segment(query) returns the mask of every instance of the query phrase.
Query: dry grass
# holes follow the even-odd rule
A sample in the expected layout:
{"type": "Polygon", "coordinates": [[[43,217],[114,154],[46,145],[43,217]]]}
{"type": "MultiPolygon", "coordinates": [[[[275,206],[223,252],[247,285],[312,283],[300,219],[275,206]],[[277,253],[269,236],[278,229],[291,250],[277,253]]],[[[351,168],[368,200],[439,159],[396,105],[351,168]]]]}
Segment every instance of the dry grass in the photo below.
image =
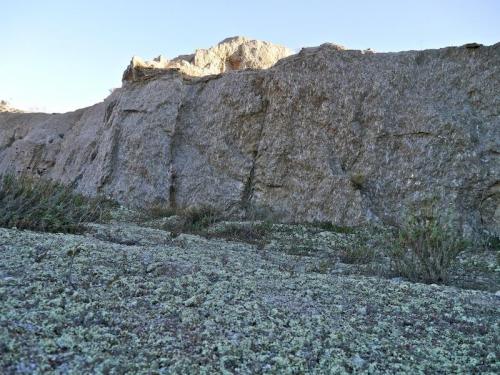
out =
{"type": "Polygon", "coordinates": [[[263,247],[267,241],[267,239],[272,230],[272,222],[258,222],[260,223],[241,224],[233,223],[225,225],[221,228],[208,234],[208,238],[222,238],[229,241],[243,242],[258,245],[259,247],[263,247]]]}
{"type": "Polygon", "coordinates": [[[109,217],[109,210],[113,204],[108,200],[99,197],[91,198],[75,193],[68,187],[50,181],[24,176],[16,177],[7,175],[0,182],[0,227],[16,227],[20,229],[27,229],[48,232],[78,233],[84,230],[83,223],[101,221],[109,217]]]}
{"type": "MultiPolygon", "coordinates": [[[[355,264],[359,265],[364,264],[368,264],[377,259],[377,253],[376,249],[378,245],[376,240],[377,236],[375,234],[373,229],[365,228],[358,228],[357,231],[348,232],[351,236],[349,243],[343,243],[339,246],[338,253],[340,261],[347,264],[355,264]]],[[[384,237],[381,241],[385,241],[384,237]]]]}
{"type": "Polygon", "coordinates": [[[399,231],[390,252],[393,268],[396,273],[413,281],[420,281],[430,283],[443,282],[447,281],[449,270],[454,264],[458,255],[466,249],[468,245],[454,224],[449,215],[439,215],[434,210],[429,214],[418,213],[410,215],[399,231]]]}

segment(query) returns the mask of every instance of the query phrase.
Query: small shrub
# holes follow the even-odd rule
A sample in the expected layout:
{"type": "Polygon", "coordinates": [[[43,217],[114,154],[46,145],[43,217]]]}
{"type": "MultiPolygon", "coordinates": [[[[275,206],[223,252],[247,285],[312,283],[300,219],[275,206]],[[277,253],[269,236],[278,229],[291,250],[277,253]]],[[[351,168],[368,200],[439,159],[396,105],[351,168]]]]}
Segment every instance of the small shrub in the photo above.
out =
{"type": "Polygon", "coordinates": [[[318,254],[318,250],[312,240],[305,240],[298,242],[293,242],[290,246],[283,249],[285,253],[289,254],[289,255],[310,257],[318,254]]]}
{"type": "Polygon", "coordinates": [[[167,206],[163,204],[154,204],[146,208],[143,212],[144,216],[148,218],[149,219],[157,219],[169,217],[173,216],[177,214],[177,210],[174,208],[167,206]]]}
{"type": "Polygon", "coordinates": [[[204,230],[222,219],[221,213],[213,207],[207,206],[203,206],[201,207],[193,208],[189,208],[185,210],[178,214],[182,219],[182,227],[183,231],[188,232],[200,232],[204,230]]]}
{"type": "Polygon", "coordinates": [[[485,238],[484,242],[484,246],[485,248],[499,253],[500,255],[500,237],[496,234],[490,234],[485,238]]]}
{"type": "Polygon", "coordinates": [[[348,243],[342,245],[339,250],[338,254],[340,259],[343,263],[350,264],[366,264],[372,262],[376,257],[376,253],[374,244],[373,244],[369,233],[365,233],[364,231],[359,231],[361,232],[356,233],[348,243]]]}
{"type": "Polygon", "coordinates": [[[315,222],[311,224],[311,226],[318,228],[324,231],[332,232],[337,233],[350,234],[355,232],[355,229],[352,227],[337,225],[330,222],[324,221],[326,222],[315,222]]]}
{"type": "Polygon", "coordinates": [[[224,227],[214,232],[209,234],[209,237],[214,238],[221,238],[231,241],[244,242],[261,246],[265,244],[266,240],[272,229],[272,223],[268,222],[263,222],[259,223],[253,223],[249,225],[244,225],[232,223],[224,226],[224,227]]]}
{"type": "Polygon", "coordinates": [[[0,182],[0,227],[14,227],[39,231],[73,233],[78,233],[84,230],[83,222],[101,221],[109,218],[110,209],[113,205],[110,201],[102,198],[91,198],[75,193],[67,187],[50,181],[25,176],[15,177],[7,174],[0,182]]]}
{"type": "Polygon", "coordinates": [[[339,257],[342,262],[348,264],[366,264],[372,262],[375,258],[375,251],[368,246],[364,246],[356,241],[350,245],[343,247],[339,252],[339,257]]]}
{"type": "Polygon", "coordinates": [[[259,221],[272,222],[276,222],[280,221],[280,214],[274,211],[267,207],[250,205],[245,208],[245,212],[244,219],[250,221],[259,221]]]}
{"type": "Polygon", "coordinates": [[[330,272],[336,265],[336,261],[335,257],[330,254],[324,254],[322,258],[310,268],[309,269],[310,272],[313,272],[322,274],[326,274],[330,272]]]}
{"type": "Polygon", "coordinates": [[[365,175],[364,175],[360,173],[353,173],[350,175],[350,179],[352,183],[357,189],[361,189],[365,183],[366,178],[365,175]]]}
{"type": "Polygon", "coordinates": [[[421,281],[429,283],[442,282],[447,280],[449,270],[456,260],[457,256],[466,249],[467,243],[453,224],[451,215],[438,215],[433,208],[431,213],[411,214],[399,230],[390,252],[393,269],[396,273],[413,281],[421,281]]]}
{"type": "Polygon", "coordinates": [[[222,215],[220,211],[210,206],[206,206],[186,208],[172,208],[159,205],[155,205],[145,209],[143,212],[143,220],[147,220],[165,218],[172,218],[162,223],[158,228],[164,230],[171,231],[174,236],[175,236],[181,233],[190,233],[202,235],[207,235],[207,229],[214,224],[222,220],[222,215]]]}

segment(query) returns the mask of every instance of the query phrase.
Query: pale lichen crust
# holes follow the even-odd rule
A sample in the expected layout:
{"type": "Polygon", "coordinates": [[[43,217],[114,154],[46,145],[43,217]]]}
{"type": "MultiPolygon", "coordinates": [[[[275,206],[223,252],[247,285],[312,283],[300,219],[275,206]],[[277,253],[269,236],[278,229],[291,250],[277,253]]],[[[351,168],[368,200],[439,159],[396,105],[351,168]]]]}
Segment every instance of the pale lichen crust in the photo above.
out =
{"type": "MultiPolygon", "coordinates": [[[[499,373],[499,316],[500,298],[491,292],[405,282],[398,279],[390,279],[337,272],[339,267],[323,268],[317,264],[318,258],[309,254],[286,251],[277,239],[260,249],[254,245],[182,234],[174,238],[168,232],[127,224],[94,226],[85,236],[38,233],[0,228],[0,373],[76,373],[156,374],[223,373],[253,374],[258,373],[302,374],[349,373],[499,373]]],[[[325,239],[346,238],[347,234],[314,233],[318,243],[325,239]]],[[[302,237],[306,229],[295,233],[287,232],[289,237],[302,237]]]]}

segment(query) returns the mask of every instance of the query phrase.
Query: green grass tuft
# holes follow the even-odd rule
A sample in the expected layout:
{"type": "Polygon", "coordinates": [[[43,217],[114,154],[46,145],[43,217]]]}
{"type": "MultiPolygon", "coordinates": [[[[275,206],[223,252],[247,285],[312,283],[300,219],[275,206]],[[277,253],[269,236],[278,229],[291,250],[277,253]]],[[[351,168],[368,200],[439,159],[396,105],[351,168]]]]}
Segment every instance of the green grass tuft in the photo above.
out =
{"type": "Polygon", "coordinates": [[[397,237],[390,251],[393,268],[396,273],[413,281],[420,281],[428,283],[445,282],[448,277],[449,270],[454,264],[459,254],[467,249],[468,243],[459,232],[450,215],[440,214],[434,209],[430,213],[420,212],[409,215],[405,223],[399,228],[397,237]]]}
{"type": "Polygon", "coordinates": [[[222,238],[229,241],[243,242],[258,245],[262,247],[267,241],[268,237],[272,231],[272,222],[262,222],[260,223],[253,223],[246,225],[244,225],[233,223],[225,225],[221,228],[214,232],[208,234],[208,238],[222,238]]]}
{"type": "Polygon", "coordinates": [[[15,177],[11,175],[6,175],[0,181],[0,227],[15,227],[19,229],[27,229],[45,232],[80,233],[84,231],[83,223],[101,221],[109,217],[110,209],[113,204],[108,200],[100,197],[90,198],[74,192],[69,188],[60,184],[45,180],[25,176],[15,177]]]}
{"type": "Polygon", "coordinates": [[[326,221],[322,222],[318,221],[319,222],[314,222],[308,225],[312,227],[321,229],[321,230],[330,232],[346,234],[351,234],[356,232],[355,228],[346,226],[337,225],[331,222],[326,221]]]}

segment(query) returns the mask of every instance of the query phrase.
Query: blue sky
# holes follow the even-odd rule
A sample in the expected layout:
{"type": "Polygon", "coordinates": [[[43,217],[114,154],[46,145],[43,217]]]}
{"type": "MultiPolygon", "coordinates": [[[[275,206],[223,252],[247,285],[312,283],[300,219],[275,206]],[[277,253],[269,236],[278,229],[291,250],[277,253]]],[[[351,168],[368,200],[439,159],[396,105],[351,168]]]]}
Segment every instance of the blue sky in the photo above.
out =
{"type": "Polygon", "coordinates": [[[477,42],[489,45],[500,41],[500,0],[480,0],[460,1],[437,0],[319,1],[314,0],[286,1],[216,1],[158,1],[54,0],[24,1],[1,1],[0,28],[2,43],[0,55],[0,99],[6,99],[19,108],[58,112],[72,110],[99,102],[108,94],[110,89],[121,85],[121,74],[133,54],[149,59],[160,54],[170,57],[211,46],[229,36],[241,35],[285,45],[295,50],[328,42],[340,44],[353,49],[373,48],[377,51],[394,51],[433,48],[477,42]]]}

